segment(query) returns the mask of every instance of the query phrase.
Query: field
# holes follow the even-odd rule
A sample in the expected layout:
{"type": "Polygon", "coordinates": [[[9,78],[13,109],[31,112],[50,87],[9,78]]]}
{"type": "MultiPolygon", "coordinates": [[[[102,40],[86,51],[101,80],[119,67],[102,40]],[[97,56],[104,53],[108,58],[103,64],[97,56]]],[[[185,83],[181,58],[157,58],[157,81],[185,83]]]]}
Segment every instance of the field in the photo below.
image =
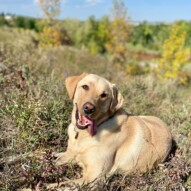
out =
{"type": "MultiPolygon", "coordinates": [[[[66,46],[50,48],[39,48],[33,43],[29,33],[23,33],[22,38],[17,31],[10,31],[0,29],[0,50],[0,190],[4,191],[25,190],[26,188],[33,190],[46,190],[46,184],[53,182],[60,181],[66,178],[71,179],[81,176],[81,169],[75,164],[69,164],[60,168],[55,167],[53,153],[55,151],[65,151],[67,144],[67,127],[70,122],[70,116],[72,104],[68,97],[65,87],[64,80],[68,75],[81,74],[82,72],[93,73],[100,75],[115,83],[119,88],[125,99],[124,106],[128,112],[137,115],[154,115],[159,117],[167,123],[172,132],[174,142],[172,151],[165,163],[159,165],[151,171],[143,174],[134,174],[124,177],[120,173],[107,178],[105,185],[98,185],[97,190],[112,191],[133,190],[153,191],[176,190],[180,191],[191,190],[191,92],[189,84],[184,86],[180,85],[173,80],[165,81],[165,83],[159,83],[153,75],[130,76],[118,67],[112,64],[105,58],[101,56],[93,56],[72,47],[66,46]]],[[[92,190],[87,185],[78,190],[92,190]]]]}

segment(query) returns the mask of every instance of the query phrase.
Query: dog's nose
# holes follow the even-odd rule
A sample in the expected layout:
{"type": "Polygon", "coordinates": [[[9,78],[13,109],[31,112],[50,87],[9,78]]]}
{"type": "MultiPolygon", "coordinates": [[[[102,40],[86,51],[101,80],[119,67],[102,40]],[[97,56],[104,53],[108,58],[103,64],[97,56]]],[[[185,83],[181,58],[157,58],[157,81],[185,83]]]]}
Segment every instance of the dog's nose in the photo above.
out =
{"type": "Polygon", "coordinates": [[[88,102],[83,105],[83,109],[85,114],[90,114],[94,113],[96,109],[94,105],[88,102]]]}

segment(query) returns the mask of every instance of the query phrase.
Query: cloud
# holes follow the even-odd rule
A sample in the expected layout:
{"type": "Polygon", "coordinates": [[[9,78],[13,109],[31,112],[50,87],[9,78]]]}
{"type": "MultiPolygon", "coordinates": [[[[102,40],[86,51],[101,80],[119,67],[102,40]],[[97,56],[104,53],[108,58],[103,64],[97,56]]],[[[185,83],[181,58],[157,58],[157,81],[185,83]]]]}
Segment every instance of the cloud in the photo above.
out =
{"type": "Polygon", "coordinates": [[[104,1],[102,0],[85,0],[85,4],[88,6],[94,6],[104,1]]]}
{"type": "Polygon", "coordinates": [[[33,2],[35,5],[39,4],[39,0],[33,0],[33,2]]]}
{"type": "MultiPolygon", "coordinates": [[[[60,3],[61,1],[61,6],[65,5],[68,1],[69,0],[61,0],[60,3]]],[[[35,5],[39,5],[39,0],[33,0],[33,4],[35,5]]]]}

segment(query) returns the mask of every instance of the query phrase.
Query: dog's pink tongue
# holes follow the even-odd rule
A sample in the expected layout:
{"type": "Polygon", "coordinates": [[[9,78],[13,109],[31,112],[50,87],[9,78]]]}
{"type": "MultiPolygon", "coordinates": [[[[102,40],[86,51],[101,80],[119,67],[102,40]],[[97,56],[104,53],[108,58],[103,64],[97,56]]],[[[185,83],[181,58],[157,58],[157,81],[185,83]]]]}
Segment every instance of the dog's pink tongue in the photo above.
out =
{"type": "Polygon", "coordinates": [[[94,136],[96,133],[95,128],[94,124],[95,126],[94,121],[91,121],[91,123],[89,123],[88,127],[88,131],[91,136],[94,136]]]}
{"type": "Polygon", "coordinates": [[[82,116],[82,121],[86,124],[88,125],[88,131],[91,136],[94,136],[96,134],[95,127],[95,122],[94,121],[89,119],[84,116],[82,116]]]}

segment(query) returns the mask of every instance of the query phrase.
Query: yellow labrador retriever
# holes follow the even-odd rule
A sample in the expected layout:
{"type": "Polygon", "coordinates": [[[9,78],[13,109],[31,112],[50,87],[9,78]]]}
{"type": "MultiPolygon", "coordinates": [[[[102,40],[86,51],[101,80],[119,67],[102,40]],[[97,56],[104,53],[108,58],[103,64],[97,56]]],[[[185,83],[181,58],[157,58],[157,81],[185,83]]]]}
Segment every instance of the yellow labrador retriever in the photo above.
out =
{"type": "Polygon", "coordinates": [[[80,184],[89,182],[107,175],[117,172],[127,174],[133,172],[143,172],[152,168],[155,163],[164,161],[168,154],[171,148],[172,139],[171,134],[166,126],[159,118],[151,116],[129,116],[122,107],[123,103],[123,97],[117,89],[116,86],[105,79],[99,76],[92,74],[81,74],[83,75],[68,77],[66,80],[66,86],[69,96],[73,101],[73,107],[71,123],[68,128],[68,134],[69,136],[67,152],[57,154],[57,165],[61,165],[75,159],[78,164],[82,166],[83,170],[83,177],[75,181],[75,182],[80,184]]]}

